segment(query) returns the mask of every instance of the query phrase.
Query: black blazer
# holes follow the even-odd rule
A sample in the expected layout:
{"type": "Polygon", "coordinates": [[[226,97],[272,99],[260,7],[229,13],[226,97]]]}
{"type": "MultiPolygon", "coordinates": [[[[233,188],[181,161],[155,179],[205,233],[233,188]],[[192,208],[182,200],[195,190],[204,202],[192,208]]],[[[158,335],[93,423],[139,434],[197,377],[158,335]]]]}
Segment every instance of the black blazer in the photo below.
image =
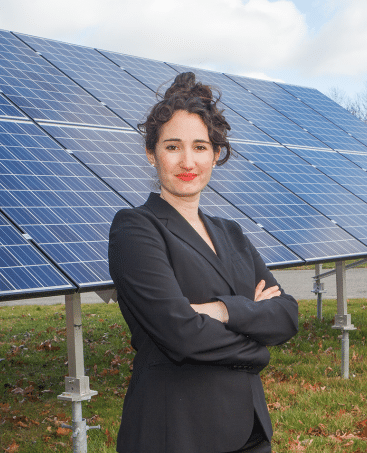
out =
{"type": "Polygon", "coordinates": [[[268,287],[278,284],[259,255],[236,222],[200,214],[215,247],[217,255],[181,215],[157,194],[152,193],[145,205],[132,209],[123,209],[117,213],[111,226],[109,252],[110,272],[118,292],[118,301],[123,315],[131,330],[133,347],[137,350],[132,377],[124,402],[122,420],[117,443],[117,451],[125,453],[220,453],[237,450],[245,444],[251,432],[255,410],[270,441],[272,430],[259,373],[269,362],[269,353],[266,346],[283,343],[297,333],[298,303],[283,291],[280,297],[258,302],[253,302],[255,287],[262,278],[268,287]],[[197,314],[190,306],[190,302],[198,304],[220,299],[227,305],[229,322],[224,324],[206,315],[197,314]]]}

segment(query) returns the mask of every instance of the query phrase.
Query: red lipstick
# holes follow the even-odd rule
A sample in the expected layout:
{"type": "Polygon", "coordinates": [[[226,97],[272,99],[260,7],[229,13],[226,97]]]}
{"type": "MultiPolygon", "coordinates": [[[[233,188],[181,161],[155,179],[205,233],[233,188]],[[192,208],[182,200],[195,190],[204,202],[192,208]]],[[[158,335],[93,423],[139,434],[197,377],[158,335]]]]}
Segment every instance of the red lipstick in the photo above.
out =
{"type": "Polygon", "coordinates": [[[184,181],[190,181],[196,178],[197,176],[197,174],[191,173],[182,173],[175,176],[179,177],[178,178],[184,181]]]}

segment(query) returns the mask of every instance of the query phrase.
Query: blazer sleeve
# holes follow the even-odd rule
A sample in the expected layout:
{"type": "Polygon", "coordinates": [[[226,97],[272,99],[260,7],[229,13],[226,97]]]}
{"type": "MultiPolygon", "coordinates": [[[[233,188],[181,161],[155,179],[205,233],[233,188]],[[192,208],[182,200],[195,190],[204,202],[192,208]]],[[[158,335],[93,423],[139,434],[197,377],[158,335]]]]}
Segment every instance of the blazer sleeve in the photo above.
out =
{"type": "Polygon", "coordinates": [[[191,308],[189,300],[183,295],[170,264],[164,238],[150,219],[135,210],[127,209],[118,212],[111,225],[109,251],[110,273],[120,296],[132,315],[163,352],[176,362],[187,360],[246,368],[251,372],[256,373],[260,371],[268,364],[270,356],[266,347],[240,333],[228,330],[224,324],[205,315],[198,314],[191,308]]]}
{"type": "Polygon", "coordinates": [[[231,331],[244,334],[263,345],[271,346],[281,344],[287,341],[297,333],[298,329],[298,302],[291,296],[286,294],[267,267],[256,249],[247,238],[243,234],[241,229],[242,236],[247,242],[253,262],[255,273],[255,286],[262,280],[265,280],[265,289],[277,285],[278,285],[281,291],[280,296],[267,299],[256,302],[248,298],[241,295],[229,296],[218,296],[218,299],[225,303],[229,314],[229,320],[226,325],[231,331]]]}

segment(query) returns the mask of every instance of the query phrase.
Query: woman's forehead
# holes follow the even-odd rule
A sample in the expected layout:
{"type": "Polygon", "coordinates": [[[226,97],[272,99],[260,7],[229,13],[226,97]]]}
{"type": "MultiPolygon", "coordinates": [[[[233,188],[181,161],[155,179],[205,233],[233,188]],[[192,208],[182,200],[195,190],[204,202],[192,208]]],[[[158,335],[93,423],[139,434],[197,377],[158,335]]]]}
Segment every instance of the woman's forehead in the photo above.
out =
{"type": "Polygon", "coordinates": [[[160,140],[163,141],[169,139],[190,140],[200,140],[209,141],[209,136],[207,127],[199,115],[180,110],[175,112],[169,121],[163,124],[160,133],[160,140]]]}

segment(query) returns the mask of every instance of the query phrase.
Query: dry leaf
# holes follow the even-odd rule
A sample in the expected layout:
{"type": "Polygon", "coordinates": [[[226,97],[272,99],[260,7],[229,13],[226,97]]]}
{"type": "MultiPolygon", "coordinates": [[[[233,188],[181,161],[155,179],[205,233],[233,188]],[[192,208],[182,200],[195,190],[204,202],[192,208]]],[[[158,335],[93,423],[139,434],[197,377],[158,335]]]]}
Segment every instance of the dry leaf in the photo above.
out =
{"type": "Polygon", "coordinates": [[[19,447],[19,446],[14,440],[10,446],[5,449],[5,452],[10,453],[14,453],[18,451],[19,447]]]}
{"type": "Polygon", "coordinates": [[[59,427],[56,432],[57,435],[60,436],[68,435],[72,432],[71,429],[67,428],[59,427]]]}
{"type": "Polygon", "coordinates": [[[106,427],[105,435],[106,433],[107,438],[106,442],[105,442],[107,446],[111,446],[115,444],[114,443],[112,436],[111,436],[109,431],[106,427]]]}

